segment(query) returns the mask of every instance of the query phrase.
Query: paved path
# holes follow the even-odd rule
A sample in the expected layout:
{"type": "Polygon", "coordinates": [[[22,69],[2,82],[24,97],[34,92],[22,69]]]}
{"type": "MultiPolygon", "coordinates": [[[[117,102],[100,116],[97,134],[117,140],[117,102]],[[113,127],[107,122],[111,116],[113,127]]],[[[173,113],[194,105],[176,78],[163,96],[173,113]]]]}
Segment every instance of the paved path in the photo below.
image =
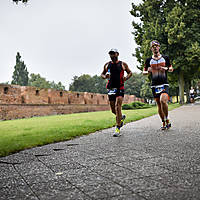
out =
{"type": "Polygon", "coordinates": [[[158,115],[153,116],[139,121],[127,124],[122,129],[124,134],[120,137],[116,138],[112,136],[114,128],[101,131],[69,141],[44,146],[23,151],[6,157],[0,158],[0,199],[7,200],[14,199],[25,200],[23,199],[42,200],[50,199],[59,200],[77,200],[81,199],[85,200],[96,199],[121,200],[161,200],[165,199],[169,200],[200,199],[200,105],[188,105],[175,109],[169,113],[173,126],[170,130],[166,131],[159,130],[160,122],[158,115]]]}

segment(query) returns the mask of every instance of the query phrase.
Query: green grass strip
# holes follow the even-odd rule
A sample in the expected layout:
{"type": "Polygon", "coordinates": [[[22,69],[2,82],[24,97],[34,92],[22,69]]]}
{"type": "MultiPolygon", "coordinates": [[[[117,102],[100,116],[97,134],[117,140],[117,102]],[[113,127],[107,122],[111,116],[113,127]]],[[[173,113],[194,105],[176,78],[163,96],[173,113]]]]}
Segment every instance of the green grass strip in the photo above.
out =
{"type": "MultiPolygon", "coordinates": [[[[54,116],[38,117],[26,119],[22,119],[6,121],[0,121],[0,157],[8,155],[25,149],[61,141],[69,140],[75,137],[88,134],[93,132],[111,127],[115,125],[115,118],[113,114],[109,111],[102,111],[98,112],[80,113],[75,114],[59,115],[54,116]]],[[[132,110],[123,110],[123,113],[127,115],[126,123],[138,120],[152,115],[157,114],[157,110],[156,106],[151,108],[132,110]]],[[[177,104],[169,104],[169,111],[180,106],[177,104]]]]}

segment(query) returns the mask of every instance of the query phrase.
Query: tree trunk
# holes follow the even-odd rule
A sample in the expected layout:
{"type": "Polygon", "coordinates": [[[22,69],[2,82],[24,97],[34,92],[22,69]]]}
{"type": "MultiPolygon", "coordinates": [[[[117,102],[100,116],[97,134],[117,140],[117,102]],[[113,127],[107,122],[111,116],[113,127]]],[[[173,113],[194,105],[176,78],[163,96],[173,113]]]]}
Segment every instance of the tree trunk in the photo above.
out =
{"type": "Polygon", "coordinates": [[[187,100],[187,103],[190,103],[190,94],[189,93],[190,89],[190,85],[189,81],[185,81],[185,88],[187,100]]]}
{"type": "Polygon", "coordinates": [[[177,102],[176,100],[177,104],[179,101],[179,97],[178,99],[179,95],[179,91],[177,87],[176,92],[176,98],[177,102]]]}
{"type": "Polygon", "coordinates": [[[182,104],[184,104],[184,76],[183,71],[180,71],[179,76],[179,83],[178,81],[179,87],[179,95],[180,99],[179,103],[182,104]]]}

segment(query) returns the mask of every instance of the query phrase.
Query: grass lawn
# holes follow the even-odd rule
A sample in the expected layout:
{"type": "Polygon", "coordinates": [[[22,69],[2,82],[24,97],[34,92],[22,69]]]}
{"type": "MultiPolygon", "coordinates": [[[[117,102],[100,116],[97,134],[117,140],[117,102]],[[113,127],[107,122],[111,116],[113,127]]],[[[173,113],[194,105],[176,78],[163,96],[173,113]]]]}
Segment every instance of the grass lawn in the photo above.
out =
{"type": "MultiPolygon", "coordinates": [[[[94,112],[73,114],[51,116],[30,118],[28,119],[22,119],[6,121],[0,121],[0,157],[8,155],[28,148],[71,139],[75,137],[87,134],[94,132],[98,130],[105,129],[111,127],[115,125],[115,118],[113,114],[109,111],[102,111],[98,112],[94,112]]],[[[127,117],[125,123],[138,120],[158,113],[156,107],[146,109],[128,110],[123,110],[123,112],[127,117]]],[[[169,111],[179,106],[179,104],[169,104],[169,111]]]]}

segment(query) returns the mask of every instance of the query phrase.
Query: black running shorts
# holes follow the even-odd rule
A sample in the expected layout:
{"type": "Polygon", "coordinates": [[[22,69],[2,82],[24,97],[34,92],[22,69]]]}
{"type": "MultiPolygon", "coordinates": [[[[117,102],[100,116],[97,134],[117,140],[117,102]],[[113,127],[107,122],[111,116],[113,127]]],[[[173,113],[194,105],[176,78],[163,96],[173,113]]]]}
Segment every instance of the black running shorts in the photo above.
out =
{"type": "Polygon", "coordinates": [[[155,99],[156,98],[160,98],[160,95],[163,93],[167,93],[168,95],[169,90],[169,86],[165,85],[164,87],[164,91],[162,91],[162,92],[157,94],[155,91],[155,89],[156,88],[152,87],[152,93],[155,99]]]}
{"type": "Polygon", "coordinates": [[[116,94],[108,95],[109,101],[116,101],[116,97],[120,96],[124,97],[124,88],[123,90],[117,89],[116,94]]]}

